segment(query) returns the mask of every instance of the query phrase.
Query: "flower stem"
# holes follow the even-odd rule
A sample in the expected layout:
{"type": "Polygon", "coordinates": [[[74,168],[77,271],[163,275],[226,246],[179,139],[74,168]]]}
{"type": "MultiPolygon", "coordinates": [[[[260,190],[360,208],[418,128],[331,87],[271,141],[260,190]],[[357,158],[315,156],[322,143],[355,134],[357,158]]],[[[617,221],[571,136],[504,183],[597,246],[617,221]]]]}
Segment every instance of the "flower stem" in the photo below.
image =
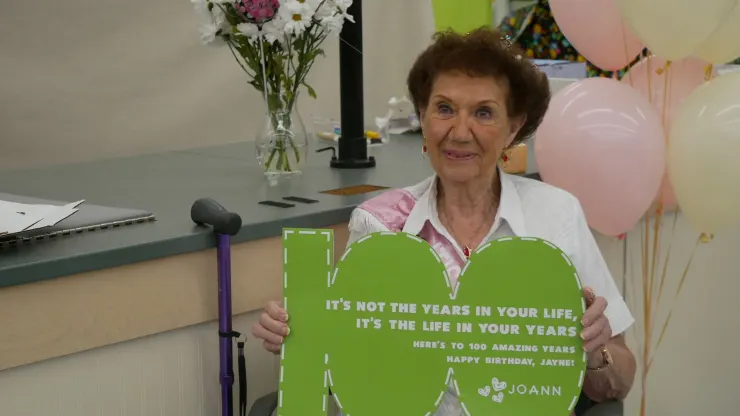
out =
{"type": "Polygon", "coordinates": [[[269,169],[271,165],[277,151],[277,148],[273,148],[275,149],[272,149],[269,157],[264,166],[264,170],[266,173],[269,169]]]}
{"type": "MultiPolygon", "coordinates": [[[[270,152],[270,154],[264,166],[264,170],[265,172],[269,171],[272,165],[273,161],[276,163],[275,169],[280,172],[291,172],[293,171],[284,141],[286,139],[281,139],[270,152]],[[276,155],[278,159],[275,159],[276,155]]],[[[288,141],[296,156],[296,163],[300,163],[300,157],[298,149],[295,145],[292,138],[288,137],[288,141]]]]}
{"type": "Polygon", "coordinates": [[[290,172],[292,171],[289,160],[288,153],[283,148],[283,153],[285,171],[290,172]]]}

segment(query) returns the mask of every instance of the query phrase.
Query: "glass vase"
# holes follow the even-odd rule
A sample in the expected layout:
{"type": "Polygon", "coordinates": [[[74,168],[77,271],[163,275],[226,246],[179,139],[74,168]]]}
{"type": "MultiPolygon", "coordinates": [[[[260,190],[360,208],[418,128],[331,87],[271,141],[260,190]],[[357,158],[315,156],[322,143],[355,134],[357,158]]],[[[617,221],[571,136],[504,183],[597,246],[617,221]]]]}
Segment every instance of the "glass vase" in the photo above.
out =
{"type": "Polygon", "coordinates": [[[306,162],[308,154],[308,136],[304,124],[294,105],[289,108],[282,106],[269,106],[256,136],[255,141],[256,158],[263,171],[264,175],[269,178],[288,177],[300,174],[306,162]]]}

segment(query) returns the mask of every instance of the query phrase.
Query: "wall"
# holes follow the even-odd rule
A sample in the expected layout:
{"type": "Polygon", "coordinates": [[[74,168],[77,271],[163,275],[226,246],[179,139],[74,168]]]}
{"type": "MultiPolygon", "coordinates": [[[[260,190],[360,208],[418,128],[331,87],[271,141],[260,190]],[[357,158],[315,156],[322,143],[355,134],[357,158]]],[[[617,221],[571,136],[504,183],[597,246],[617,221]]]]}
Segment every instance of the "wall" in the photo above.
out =
{"type": "MultiPolygon", "coordinates": [[[[666,282],[652,337],[653,345],[658,341],[662,327],[672,309],[669,326],[649,373],[648,386],[648,415],[729,415],[740,414],[740,397],[734,392],[740,370],[740,357],[733,351],[740,333],[740,324],[736,299],[740,289],[740,281],[737,277],[740,264],[737,249],[740,243],[740,229],[730,229],[720,234],[710,243],[701,245],[695,250],[698,235],[684,218],[679,217],[673,233],[673,215],[666,215],[659,252],[663,260],[670,250],[666,282]],[[679,297],[674,296],[687,264],[694,252],[696,253],[679,297]]],[[[642,248],[645,240],[639,228],[630,233],[627,241],[628,263],[627,293],[630,307],[638,322],[629,335],[628,341],[640,359],[641,354],[637,345],[643,341],[642,272],[642,248]]],[[[638,382],[627,402],[630,416],[639,414],[640,386],[638,382]]],[[[659,266],[655,274],[660,275],[663,266],[659,266]]],[[[612,258],[610,266],[618,259],[612,258]]]]}
{"type": "MultiPolygon", "coordinates": [[[[210,416],[219,414],[220,399],[217,324],[210,323],[64,357],[33,365],[0,372],[0,414],[10,416],[102,416],[115,415],[134,416],[163,415],[182,416],[210,416]]],[[[250,341],[248,350],[250,395],[265,394],[276,377],[275,366],[277,362],[274,357],[259,352],[261,345],[250,341]]],[[[258,314],[247,314],[234,319],[234,329],[248,332],[258,314]]]]}
{"type": "MultiPolygon", "coordinates": [[[[187,0],[133,0],[128,2],[71,0],[66,2],[6,2],[0,15],[0,169],[110,157],[236,141],[250,137],[261,112],[260,96],[245,85],[244,79],[226,51],[200,46],[194,16],[187,0]]],[[[214,415],[218,406],[218,372],[215,324],[205,324],[11,370],[0,372],[0,414],[9,416],[214,415]]],[[[734,350],[738,340],[736,294],[740,292],[740,258],[736,255],[740,234],[737,229],[700,248],[681,296],[676,301],[671,327],[650,373],[648,415],[736,414],[740,399],[734,392],[740,361],[734,350]]],[[[431,11],[426,0],[365,0],[365,60],[366,120],[384,112],[388,97],[403,93],[405,70],[432,33],[431,11]]],[[[338,112],[337,40],[327,43],[328,57],[315,66],[311,81],[321,96],[315,101],[303,100],[301,112],[338,112]]],[[[671,256],[668,284],[659,322],[667,315],[674,287],[692,250],[696,236],[682,219],[678,224],[671,256]]],[[[253,398],[276,386],[275,358],[261,351],[258,343],[249,343],[250,392],[253,398]]],[[[640,229],[628,236],[628,300],[637,318],[641,318],[640,283],[640,229]]],[[[621,287],[623,271],[622,242],[600,237],[601,248],[621,287]]],[[[638,414],[639,383],[628,400],[627,415],[638,414]]],[[[247,331],[257,315],[238,316],[234,325],[247,331]]],[[[630,333],[629,342],[635,346],[638,334],[630,333]]],[[[666,251],[669,231],[662,247],[666,251]]]]}
{"type": "MultiPolygon", "coordinates": [[[[187,148],[252,139],[263,113],[261,97],[246,81],[245,77],[227,49],[200,45],[197,18],[188,0],[134,0],[123,2],[112,0],[71,0],[63,2],[5,2],[0,17],[0,169],[6,169],[187,148]]],[[[405,94],[405,73],[434,31],[431,8],[427,0],[373,0],[364,2],[365,114],[368,125],[372,125],[375,116],[385,115],[389,97],[405,94]]],[[[319,97],[316,101],[304,96],[299,110],[307,123],[312,114],[335,116],[339,115],[338,39],[330,39],[325,43],[326,57],[316,63],[309,78],[319,97]]]]}

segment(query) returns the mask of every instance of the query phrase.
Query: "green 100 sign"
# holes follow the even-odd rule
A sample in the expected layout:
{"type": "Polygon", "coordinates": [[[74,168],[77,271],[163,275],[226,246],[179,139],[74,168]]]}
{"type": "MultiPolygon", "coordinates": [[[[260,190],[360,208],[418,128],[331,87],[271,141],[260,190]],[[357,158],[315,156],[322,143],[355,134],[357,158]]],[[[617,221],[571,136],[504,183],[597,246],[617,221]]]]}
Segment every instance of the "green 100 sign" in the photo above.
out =
{"type": "Polygon", "coordinates": [[[442,262],[429,244],[415,236],[402,233],[375,233],[361,239],[351,245],[334,267],[333,234],[329,230],[285,229],[283,236],[283,303],[290,316],[291,332],[282,349],[278,416],[325,416],[332,399],[346,416],[433,415],[448,392],[456,395],[466,416],[496,416],[568,415],[574,408],[583,386],[586,356],[582,349],[580,318],[585,310],[580,280],[567,255],[549,242],[534,238],[503,238],[485,245],[473,253],[454,286],[442,262]]]}

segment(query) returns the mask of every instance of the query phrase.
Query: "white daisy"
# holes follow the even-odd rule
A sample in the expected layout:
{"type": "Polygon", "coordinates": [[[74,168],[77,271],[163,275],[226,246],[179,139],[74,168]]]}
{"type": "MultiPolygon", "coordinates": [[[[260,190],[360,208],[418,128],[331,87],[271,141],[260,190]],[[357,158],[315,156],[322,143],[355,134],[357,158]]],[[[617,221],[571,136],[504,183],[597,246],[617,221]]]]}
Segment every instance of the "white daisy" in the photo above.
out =
{"type": "Polygon", "coordinates": [[[250,40],[254,40],[258,38],[262,33],[260,29],[259,25],[251,23],[242,23],[236,26],[237,33],[234,34],[244,36],[250,39],[250,40]]]}
{"type": "Polygon", "coordinates": [[[337,35],[341,32],[345,20],[348,20],[354,23],[353,17],[347,13],[348,7],[352,4],[352,0],[327,0],[319,9],[316,16],[319,20],[321,24],[327,31],[330,35],[337,35]]]}
{"type": "Polygon", "coordinates": [[[324,19],[332,16],[337,13],[338,8],[333,0],[327,0],[322,3],[315,13],[314,18],[320,21],[324,19]]]}
{"type": "Polygon", "coordinates": [[[191,0],[194,6],[199,13],[201,22],[200,33],[202,43],[207,44],[223,44],[223,42],[218,42],[220,40],[219,34],[231,33],[231,26],[229,25],[224,12],[217,4],[213,4],[209,12],[209,3],[222,3],[226,0],[191,0]]]}
{"type": "Polygon", "coordinates": [[[348,8],[353,4],[353,0],[334,0],[334,2],[339,9],[343,12],[346,13],[348,8]]]}
{"type": "Polygon", "coordinates": [[[331,35],[338,35],[342,30],[345,19],[341,14],[337,13],[335,14],[321,19],[320,23],[327,31],[331,35]]]}
{"type": "Polygon", "coordinates": [[[315,9],[311,11],[311,7],[305,2],[301,2],[298,0],[290,0],[281,6],[280,13],[285,22],[285,34],[300,35],[311,25],[313,13],[315,9]]]}
{"type": "Polygon", "coordinates": [[[262,27],[262,33],[265,39],[269,43],[273,43],[278,40],[282,42],[285,37],[285,29],[286,23],[282,16],[278,15],[273,19],[266,23],[262,27]]]}
{"type": "Polygon", "coordinates": [[[201,24],[200,31],[200,36],[202,44],[211,44],[215,42],[217,38],[217,33],[221,30],[221,26],[213,22],[209,23],[201,24]]]}
{"type": "Polygon", "coordinates": [[[224,11],[220,7],[216,6],[215,5],[211,11],[212,18],[214,23],[220,26],[223,26],[226,22],[226,17],[224,11]]]}
{"type": "Polygon", "coordinates": [[[209,6],[209,2],[206,0],[190,0],[195,10],[200,23],[202,25],[213,23],[214,19],[212,14],[210,10],[208,10],[209,6]]]}
{"type": "Polygon", "coordinates": [[[354,0],[334,0],[337,6],[340,11],[340,15],[345,19],[349,21],[354,23],[354,18],[347,12],[348,8],[352,5],[353,1],[354,0]]]}

